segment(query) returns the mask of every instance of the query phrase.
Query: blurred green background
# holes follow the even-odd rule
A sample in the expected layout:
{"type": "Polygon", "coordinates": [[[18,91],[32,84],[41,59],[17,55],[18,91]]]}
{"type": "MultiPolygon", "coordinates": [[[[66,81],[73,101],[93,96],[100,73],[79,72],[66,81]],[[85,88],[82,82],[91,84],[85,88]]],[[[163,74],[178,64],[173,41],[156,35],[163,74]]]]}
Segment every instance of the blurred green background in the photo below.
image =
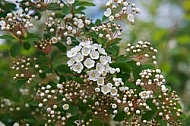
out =
{"type": "MultiPolygon", "coordinates": [[[[188,118],[184,122],[184,126],[190,126],[190,64],[190,0],[132,0],[137,4],[135,5],[141,9],[141,14],[137,15],[135,25],[127,25],[123,23],[123,39],[121,44],[124,48],[127,44],[125,43],[136,43],[138,40],[149,41],[153,44],[154,47],[158,49],[158,66],[163,72],[167,80],[167,84],[171,86],[173,90],[176,90],[177,94],[180,96],[184,111],[188,118]]],[[[11,42],[7,41],[6,43],[1,43],[0,46],[0,97],[5,97],[12,98],[19,91],[15,87],[14,82],[10,79],[14,76],[9,69],[14,59],[9,55],[9,51],[11,42]]],[[[105,8],[104,3],[108,0],[95,0],[97,7],[92,7],[87,11],[87,15],[95,20],[96,18],[100,18],[105,8]]],[[[26,54],[32,52],[32,49],[27,52],[22,52],[26,54]]],[[[2,31],[0,34],[3,34],[2,31]]]]}

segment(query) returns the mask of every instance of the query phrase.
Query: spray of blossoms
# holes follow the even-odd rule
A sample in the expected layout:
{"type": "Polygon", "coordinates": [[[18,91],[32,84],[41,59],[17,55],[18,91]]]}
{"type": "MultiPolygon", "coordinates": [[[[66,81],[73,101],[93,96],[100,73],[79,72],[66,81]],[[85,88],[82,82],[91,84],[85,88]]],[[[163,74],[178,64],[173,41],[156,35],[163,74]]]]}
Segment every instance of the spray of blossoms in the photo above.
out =
{"type": "Polygon", "coordinates": [[[13,116],[15,112],[27,113],[27,117],[21,117],[14,119],[10,122],[2,121],[15,126],[24,125],[55,125],[60,126],[64,125],[69,126],[75,125],[80,126],[113,125],[119,123],[124,126],[140,126],[142,125],[159,126],[165,125],[178,126],[182,125],[181,120],[183,116],[182,109],[179,98],[175,91],[171,91],[162,72],[157,66],[156,56],[157,50],[151,46],[151,42],[138,41],[136,45],[125,43],[127,47],[123,55],[122,48],[118,43],[122,40],[122,26],[118,22],[126,22],[127,19],[131,24],[135,24],[135,15],[140,13],[140,10],[135,4],[125,0],[108,0],[106,4],[106,9],[102,16],[102,20],[93,21],[86,17],[84,10],[87,6],[94,6],[94,4],[88,1],[76,0],[60,0],[56,1],[46,0],[48,1],[40,0],[36,1],[32,0],[25,0],[18,2],[23,14],[15,14],[11,12],[1,19],[0,24],[1,30],[6,31],[14,38],[18,39],[21,44],[11,47],[10,52],[17,59],[10,68],[16,73],[13,75],[14,83],[20,86],[18,91],[22,100],[18,101],[18,105],[22,101],[23,107],[19,107],[13,102],[6,98],[1,97],[1,104],[0,113],[6,114],[7,109],[13,116]],[[40,33],[34,33],[30,28],[34,27],[35,23],[31,23],[31,21],[42,23],[40,33]],[[31,47],[32,53],[31,58],[25,58],[27,57],[23,50],[30,50],[31,47]],[[24,47],[21,51],[19,45],[24,47]]]}

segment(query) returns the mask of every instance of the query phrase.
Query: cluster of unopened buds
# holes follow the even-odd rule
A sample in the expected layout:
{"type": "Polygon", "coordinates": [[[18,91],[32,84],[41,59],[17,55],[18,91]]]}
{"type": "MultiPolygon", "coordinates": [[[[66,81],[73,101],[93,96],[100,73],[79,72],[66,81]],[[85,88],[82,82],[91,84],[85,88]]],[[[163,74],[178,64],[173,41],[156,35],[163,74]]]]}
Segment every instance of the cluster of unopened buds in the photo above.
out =
{"type": "Polygon", "coordinates": [[[122,32],[121,26],[114,23],[105,23],[107,24],[103,24],[99,26],[91,27],[91,30],[96,32],[98,35],[98,37],[103,38],[110,40],[116,39],[117,38],[121,38],[121,30],[122,32]]]}
{"type": "Polygon", "coordinates": [[[104,12],[104,16],[109,18],[110,21],[112,21],[116,19],[117,21],[118,19],[121,20],[127,16],[128,20],[132,23],[134,23],[134,15],[138,13],[140,13],[140,9],[134,6],[136,5],[133,3],[128,2],[125,0],[108,0],[108,2],[106,4],[107,10],[104,12]]]}
{"type": "Polygon", "coordinates": [[[80,34],[84,28],[91,24],[91,20],[87,19],[86,18],[84,15],[76,16],[75,14],[75,16],[71,14],[66,15],[63,19],[64,20],[55,17],[55,13],[52,12],[51,15],[45,23],[45,30],[54,36],[55,36],[60,39],[62,38],[66,38],[66,44],[68,45],[72,44],[72,41],[70,41],[70,38],[76,36],[74,37],[80,36],[80,34]]]}
{"type": "Polygon", "coordinates": [[[15,111],[19,112],[17,111],[20,111],[21,108],[17,106],[16,106],[14,102],[7,98],[0,97],[0,111],[2,112],[3,111],[7,111],[7,110],[11,112],[15,111]]]}
{"type": "Polygon", "coordinates": [[[36,58],[31,59],[31,58],[22,57],[17,60],[19,61],[13,62],[13,66],[9,67],[13,70],[16,71],[16,75],[12,78],[15,80],[23,79],[27,79],[27,83],[31,83],[36,76],[35,73],[37,72],[41,73],[44,72],[40,69],[39,64],[36,64],[36,58]]]}
{"type": "Polygon", "coordinates": [[[135,61],[136,61],[136,65],[139,66],[142,64],[149,63],[149,61],[152,61],[155,66],[157,64],[156,57],[157,49],[156,49],[152,47],[150,42],[148,42],[138,41],[136,45],[134,45],[128,44],[128,46],[126,50],[128,52],[127,56],[129,56],[129,58],[135,61]]]}
{"type": "MultiPolygon", "coordinates": [[[[24,12],[27,13],[31,11],[37,11],[41,10],[46,9],[51,2],[52,1],[36,0],[38,1],[34,0],[36,1],[32,0],[22,0],[20,3],[19,1],[20,5],[21,6],[22,6],[24,12]]],[[[56,2],[59,7],[61,8],[65,5],[64,4],[61,0],[57,0],[57,2],[56,2]]],[[[39,19],[39,18],[36,14],[35,19],[39,19]]]]}
{"type": "Polygon", "coordinates": [[[8,31],[12,33],[16,36],[19,37],[25,34],[28,28],[32,28],[33,26],[33,25],[30,21],[31,17],[30,16],[25,14],[21,14],[7,13],[7,16],[5,18],[1,18],[0,24],[1,30],[3,30],[8,31]]]}
{"type": "Polygon", "coordinates": [[[52,37],[51,39],[46,38],[48,39],[43,39],[43,38],[37,42],[36,41],[35,47],[46,54],[50,53],[52,46],[52,45],[57,43],[60,39],[56,37],[52,37]]]}

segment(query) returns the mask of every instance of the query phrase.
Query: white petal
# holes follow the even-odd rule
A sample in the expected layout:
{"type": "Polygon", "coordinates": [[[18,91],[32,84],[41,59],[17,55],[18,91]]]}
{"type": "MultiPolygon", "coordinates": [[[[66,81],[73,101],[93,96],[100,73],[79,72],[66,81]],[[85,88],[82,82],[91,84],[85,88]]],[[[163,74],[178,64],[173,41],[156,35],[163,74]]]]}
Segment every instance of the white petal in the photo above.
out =
{"type": "Polygon", "coordinates": [[[105,16],[108,17],[112,14],[110,13],[112,13],[110,8],[107,8],[107,9],[104,13],[105,16]]]}

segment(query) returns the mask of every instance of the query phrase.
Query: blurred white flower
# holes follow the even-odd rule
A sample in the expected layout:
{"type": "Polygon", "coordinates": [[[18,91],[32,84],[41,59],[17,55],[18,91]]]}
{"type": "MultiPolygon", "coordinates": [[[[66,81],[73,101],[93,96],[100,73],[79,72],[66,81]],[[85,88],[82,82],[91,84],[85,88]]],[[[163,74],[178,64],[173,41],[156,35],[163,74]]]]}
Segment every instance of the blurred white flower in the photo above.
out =
{"type": "Polygon", "coordinates": [[[127,17],[130,22],[133,23],[134,21],[134,15],[132,14],[128,14],[128,17],[127,17]]]}
{"type": "Polygon", "coordinates": [[[76,1],[74,0],[67,0],[68,5],[69,4],[72,4],[76,1]]]}
{"type": "Polygon", "coordinates": [[[110,13],[112,13],[110,8],[107,8],[107,9],[104,13],[105,16],[108,17],[112,14],[110,13]]]}

